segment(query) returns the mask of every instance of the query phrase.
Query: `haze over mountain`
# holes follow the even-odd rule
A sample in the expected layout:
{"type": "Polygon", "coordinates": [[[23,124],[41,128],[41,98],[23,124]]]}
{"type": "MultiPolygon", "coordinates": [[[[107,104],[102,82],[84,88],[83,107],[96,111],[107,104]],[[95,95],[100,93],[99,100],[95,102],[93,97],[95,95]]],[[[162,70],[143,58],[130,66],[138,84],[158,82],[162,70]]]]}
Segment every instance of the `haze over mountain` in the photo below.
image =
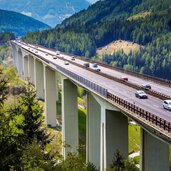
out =
{"type": "Polygon", "coordinates": [[[18,36],[24,35],[28,32],[33,32],[47,29],[51,28],[49,26],[39,21],[27,16],[23,15],[19,13],[13,12],[12,11],[0,10],[0,32],[12,32],[16,34],[18,36]]]}
{"type": "Polygon", "coordinates": [[[91,3],[86,0],[9,0],[11,1],[4,0],[0,0],[0,7],[1,9],[15,11],[34,18],[43,22],[53,27],[60,23],[66,18],[79,11],[88,7],[90,4],[91,3]]]}

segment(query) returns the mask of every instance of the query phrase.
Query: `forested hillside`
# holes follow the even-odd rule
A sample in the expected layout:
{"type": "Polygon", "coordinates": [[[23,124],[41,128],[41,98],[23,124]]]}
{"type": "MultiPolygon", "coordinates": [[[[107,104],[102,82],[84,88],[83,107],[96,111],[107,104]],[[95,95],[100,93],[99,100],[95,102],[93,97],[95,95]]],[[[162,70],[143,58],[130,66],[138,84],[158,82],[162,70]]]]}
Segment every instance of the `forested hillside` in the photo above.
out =
{"type": "Polygon", "coordinates": [[[96,55],[96,49],[106,45],[112,41],[121,39],[137,43],[144,46],[144,48],[137,52],[130,52],[130,54],[125,54],[121,51],[109,56],[102,57],[104,61],[110,64],[122,67],[126,69],[132,70],[143,73],[158,76],[165,78],[171,79],[171,47],[170,43],[171,35],[171,0],[107,0],[103,1],[99,1],[91,6],[86,10],[80,12],[67,19],[59,26],[52,30],[35,33],[31,33],[24,39],[31,43],[39,43],[39,44],[71,53],[88,57],[92,57],[96,55]]]}
{"type": "Polygon", "coordinates": [[[3,60],[10,56],[11,52],[10,47],[8,45],[8,41],[13,40],[15,39],[15,35],[12,33],[0,33],[0,65],[3,61],[3,60]]]}
{"type": "Polygon", "coordinates": [[[50,28],[49,26],[39,21],[21,14],[15,12],[3,10],[0,10],[0,33],[3,32],[12,32],[16,34],[17,35],[21,36],[26,34],[27,32],[32,31],[36,31],[48,29],[50,28]]]}

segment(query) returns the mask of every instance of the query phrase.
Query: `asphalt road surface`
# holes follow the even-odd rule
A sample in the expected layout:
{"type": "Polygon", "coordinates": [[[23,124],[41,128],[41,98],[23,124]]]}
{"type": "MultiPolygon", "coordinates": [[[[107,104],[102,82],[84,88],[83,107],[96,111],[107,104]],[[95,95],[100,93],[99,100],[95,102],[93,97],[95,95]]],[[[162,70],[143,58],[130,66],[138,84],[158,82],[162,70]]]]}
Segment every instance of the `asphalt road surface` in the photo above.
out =
{"type": "MultiPolygon", "coordinates": [[[[104,77],[88,70],[86,68],[82,68],[73,64],[69,63],[69,65],[65,65],[64,59],[71,60],[71,56],[66,55],[61,53],[58,57],[57,59],[53,59],[53,56],[56,55],[56,52],[46,49],[34,46],[29,46],[26,44],[18,43],[18,45],[19,45],[35,54],[35,55],[39,55],[44,58],[50,62],[54,64],[57,64],[64,68],[93,82],[105,88],[111,93],[129,102],[138,106],[143,109],[170,122],[171,122],[171,111],[164,110],[162,105],[163,101],[157,98],[150,95],[148,95],[148,99],[140,99],[135,97],[135,95],[136,89],[127,86],[121,83],[116,82],[110,79],[104,77]],[[64,57],[61,60],[60,57],[64,57]],[[45,54],[48,53],[48,55],[45,54]]],[[[129,81],[129,82],[138,84],[139,85],[143,85],[141,84],[147,83],[146,80],[126,74],[124,74],[114,70],[100,66],[97,66],[102,70],[99,72],[103,72],[108,74],[119,78],[123,76],[124,76],[128,77],[129,81]]],[[[155,91],[171,96],[171,88],[166,86],[151,82],[147,81],[155,91]]],[[[73,62],[84,65],[83,64],[86,62],[76,58],[73,62]]],[[[90,64],[90,67],[92,67],[92,64],[90,64]]]]}

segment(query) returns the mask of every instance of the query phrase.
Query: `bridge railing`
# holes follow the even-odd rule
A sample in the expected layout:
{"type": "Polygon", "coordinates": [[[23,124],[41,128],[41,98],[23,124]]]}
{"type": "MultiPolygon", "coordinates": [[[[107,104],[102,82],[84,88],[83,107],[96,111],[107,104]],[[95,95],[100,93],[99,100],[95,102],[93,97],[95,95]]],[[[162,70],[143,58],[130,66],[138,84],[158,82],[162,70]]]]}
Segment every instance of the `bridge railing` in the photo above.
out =
{"type": "Polygon", "coordinates": [[[133,104],[131,104],[131,103],[116,96],[108,92],[107,93],[107,98],[122,106],[128,110],[132,112],[145,119],[153,124],[156,124],[154,125],[158,126],[163,129],[169,132],[171,132],[171,123],[151,113],[142,109],[139,107],[133,104]]]}
{"type": "Polygon", "coordinates": [[[91,89],[99,94],[104,97],[107,97],[107,89],[106,89],[99,85],[93,82],[88,80],[83,77],[76,74],[58,65],[57,64],[57,69],[59,70],[68,76],[72,78],[82,84],[91,89]]]}
{"type": "MultiPolygon", "coordinates": [[[[133,71],[126,70],[120,67],[110,65],[102,61],[97,60],[93,60],[88,58],[77,56],[75,57],[77,58],[84,61],[94,63],[96,63],[104,67],[115,70],[116,71],[121,72],[125,74],[127,74],[140,78],[150,81],[152,81],[162,85],[167,85],[165,86],[171,87],[171,80],[159,78],[157,77],[145,74],[141,74],[137,72],[133,71]]],[[[64,53],[62,54],[66,54],[68,55],[70,54],[64,53]]]]}

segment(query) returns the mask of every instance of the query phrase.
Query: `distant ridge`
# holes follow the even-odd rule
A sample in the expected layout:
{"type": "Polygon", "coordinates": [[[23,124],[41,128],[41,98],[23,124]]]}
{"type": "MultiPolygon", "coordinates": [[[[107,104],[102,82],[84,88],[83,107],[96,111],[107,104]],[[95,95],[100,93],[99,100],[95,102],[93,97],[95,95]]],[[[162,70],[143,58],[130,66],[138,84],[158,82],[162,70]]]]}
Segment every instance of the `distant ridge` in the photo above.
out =
{"type": "Polygon", "coordinates": [[[58,24],[59,24],[66,18],[70,16],[83,9],[86,9],[91,3],[86,0],[9,0],[11,1],[4,0],[0,0],[0,8],[4,10],[8,10],[17,12],[31,17],[42,22],[47,24],[52,27],[54,27],[58,24]]]}
{"type": "Polygon", "coordinates": [[[41,31],[42,30],[48,29],[51,27],[39,21],[27,16],[23,15],[22,14],[11,11],[1,10],[0,8],[0,32],[11,32],[15,33],[16,36],[21,36],[27,34],[29,32],[41,31]]]}

